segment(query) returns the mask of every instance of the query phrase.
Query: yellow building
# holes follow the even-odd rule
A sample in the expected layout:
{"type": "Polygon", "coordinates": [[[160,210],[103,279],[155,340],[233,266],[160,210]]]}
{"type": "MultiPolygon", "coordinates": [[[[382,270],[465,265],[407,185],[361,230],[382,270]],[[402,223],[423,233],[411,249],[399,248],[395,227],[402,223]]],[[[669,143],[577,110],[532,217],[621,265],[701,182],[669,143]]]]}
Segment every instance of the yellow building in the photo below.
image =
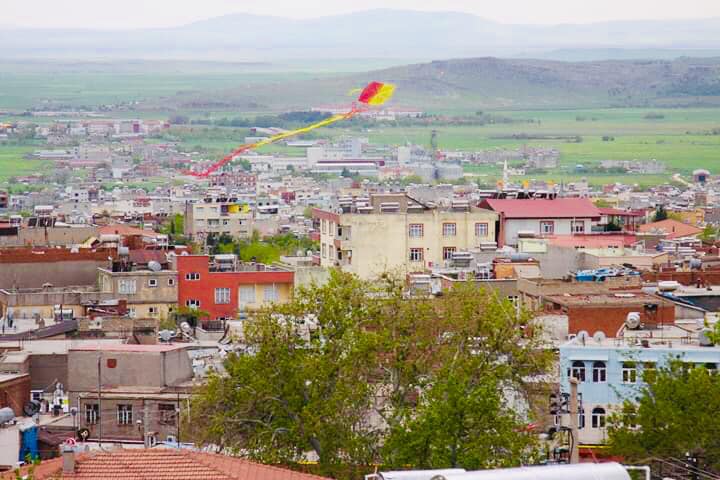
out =
{"type": "Polygon", "coordinates": [[[456,252],[494,245],[498,215],[493,211],[471,207],[467,201],[455,201],[451,208],[443,209],[417,201],[403,193],[375,195],[364,199],[341,200],[338,213],[315,209],[313,215],[319,224],[321,247],[321,265],[325,267],[337,266],[362,278],[369,279],[387,271],[401,273],[425,271],[435,265],[441,265],[456,252]]]}

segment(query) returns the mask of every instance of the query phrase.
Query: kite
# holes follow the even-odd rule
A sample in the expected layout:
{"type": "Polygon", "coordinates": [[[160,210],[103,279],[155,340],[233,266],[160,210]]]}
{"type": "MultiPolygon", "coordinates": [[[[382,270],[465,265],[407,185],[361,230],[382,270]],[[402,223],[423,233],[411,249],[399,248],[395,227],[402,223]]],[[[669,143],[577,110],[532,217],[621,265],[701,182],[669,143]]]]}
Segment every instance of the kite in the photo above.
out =
{"type": "Polygon", "coordinates": [[[340,121],[350,119],[362,112],[367,111],[368,106],[377,106],[382,105],[391,98],[395,90],[395,85],[373,81],[361,90],[357,100],[361,105],[354,104],[348,112],[337,114],[316,123],[297,129],[277,134],[254,143],[246,144],[241,145],[219,161],[215,163],[205,170],[200,172],[192,171],[184,172],[187,174],[201,178],[206,178],[216,171],[229,163],[238,155],[285,139],[306,133],[319,128],[327,126],[340,121]]]}

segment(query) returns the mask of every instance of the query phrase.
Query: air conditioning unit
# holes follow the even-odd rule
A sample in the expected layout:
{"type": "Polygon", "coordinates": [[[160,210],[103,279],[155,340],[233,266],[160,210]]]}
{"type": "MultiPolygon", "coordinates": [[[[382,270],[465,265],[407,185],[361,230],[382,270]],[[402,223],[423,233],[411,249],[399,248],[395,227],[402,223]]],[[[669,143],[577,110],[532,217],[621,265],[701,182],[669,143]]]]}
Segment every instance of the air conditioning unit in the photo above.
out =
{"type": "Polygon", "coordinates": [[[91,320],[88,325],[88,329],[91,330],[102,330],[102,320],[101,316],[91,320]]]}

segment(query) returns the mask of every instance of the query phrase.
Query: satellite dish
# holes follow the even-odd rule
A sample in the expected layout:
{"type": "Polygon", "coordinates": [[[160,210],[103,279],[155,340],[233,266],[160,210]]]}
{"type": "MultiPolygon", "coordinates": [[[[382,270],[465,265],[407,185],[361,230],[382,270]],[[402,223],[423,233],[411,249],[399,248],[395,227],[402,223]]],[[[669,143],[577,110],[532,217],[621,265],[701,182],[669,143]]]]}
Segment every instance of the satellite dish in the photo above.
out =
{"type": "Polygon", "coordinates": [[[150,261],[148,264],[148,269],[154,272],[158,272],[162,270],[162,266],[159,262],[155,261],[150,261]]]}
{"type": "Polygon", "coordinates": [[[640,328],[641,324],[641,318],[639,312],[628,312],[626,319],[625,324],[628,329],[634,330],[640,328]]]}
{"type": "Polygon", "coordinates": [[[606,338],[606,337],[605,333],[601,331],[597,331],[593,336],[593,340],[597,343],[602,343],[606,338]]]}
{"type": "Polygon", "coordinates": [[[186,333],[189,333],[192,329],[189,323],[187,322],[182,322],[180,326],[181,330],[186,333]]]}
{"type": "Polygon", "coordinates": [[[579,332],[578,333],[576,338],[584,342],[585,341],[590,337],[589,333],[587,331],[583,330],[579,332]]]}
{"type": "Polygon", "coordinates": [[[175,332],[174,332],[170,330],[161,330],[158,334],[161,340],[162,341],[167,343],[168,342],[175,336],[175,332]]]}
{"type": "Polygon", "coordinates": [[[23,408],[23,412],[26,416],[31,417],[40,412],[41,406],[40,402],[36,400],[32,400],[25,404],[23,408]]]}

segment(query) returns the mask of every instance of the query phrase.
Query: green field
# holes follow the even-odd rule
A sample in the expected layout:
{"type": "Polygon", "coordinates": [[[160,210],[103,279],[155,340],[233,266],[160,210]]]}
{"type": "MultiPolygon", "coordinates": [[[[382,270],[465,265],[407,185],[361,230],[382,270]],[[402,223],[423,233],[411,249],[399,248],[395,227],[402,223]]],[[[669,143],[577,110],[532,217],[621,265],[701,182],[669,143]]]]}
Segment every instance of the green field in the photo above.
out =
{"type": "Polygon", "coordinates": [[[10,177],[26,175],[40,172],[50,166],[51,162],[36,160],[30,160],[23,158],[26,154],[36,149],[36,147],[24,147],[6,146],[0,145],[0,184],[7,181],[10,177]]]}

